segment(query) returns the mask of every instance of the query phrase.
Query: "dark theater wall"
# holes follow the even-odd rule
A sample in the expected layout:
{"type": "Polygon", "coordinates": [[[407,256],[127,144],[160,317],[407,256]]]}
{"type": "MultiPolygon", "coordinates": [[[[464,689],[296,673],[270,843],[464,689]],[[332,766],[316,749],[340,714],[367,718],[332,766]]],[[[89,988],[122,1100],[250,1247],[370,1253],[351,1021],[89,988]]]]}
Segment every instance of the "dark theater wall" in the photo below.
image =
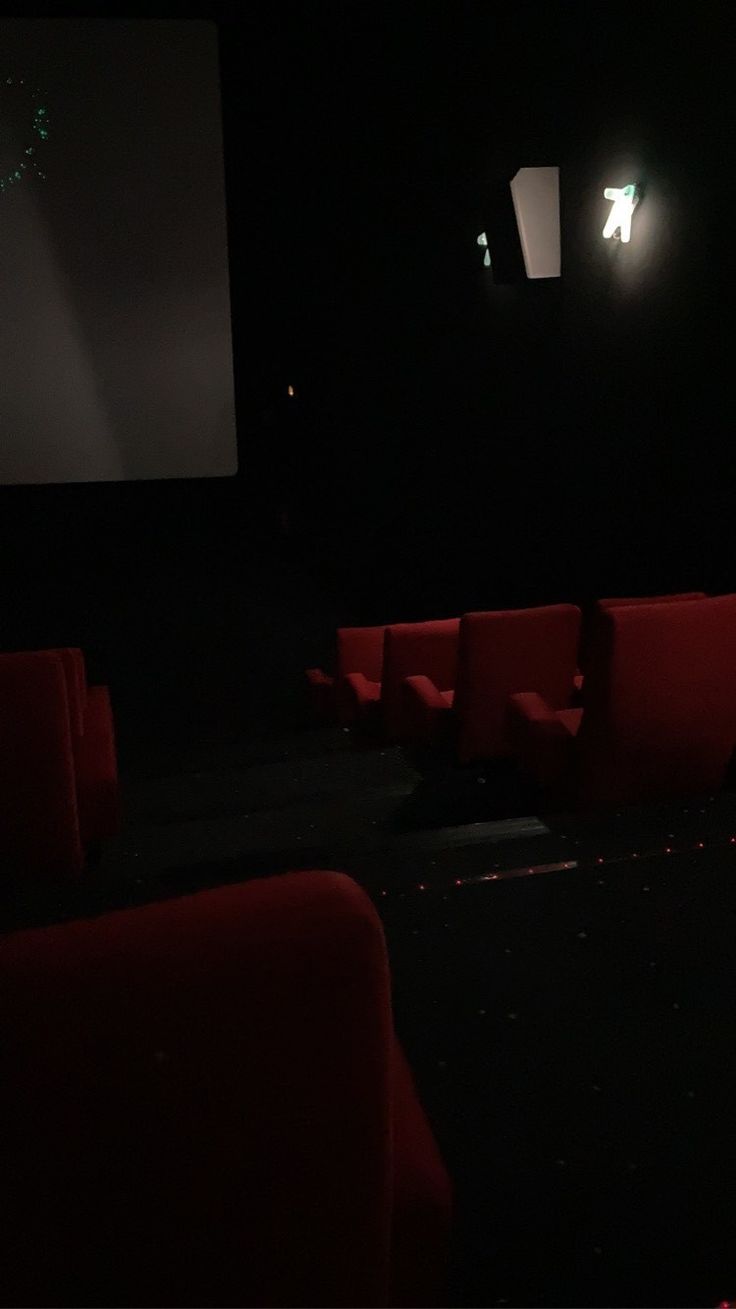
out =
{"type": "Polygon", "coordinates": [[[470,608],[692,585],[723,591],[734,588],[727,339],[730,247],[726,124],[733,121],[723,20],[716,7],[701,7],[682,24],[671,11],[556,5],[360,6],[270,6],[242,21],[224,12],[222,52],[240,470],[228,481],[0,489],[0,583],[4,597],[4,646],[81,641],[118,699],[122,732],[223,731],[258,721],[288,722],[298,702],[299,669],[328,655],[333,623],[438,616],[470,608]],[[559,281],[495,287],[477,246],[485,187],[530,163],[560,164],[564,275],[559,281]],[[608,206],[600,194],[622,164],[646,185],[626,250],[600,237],[608,206]]]}
{"type": "Polygon", "coordinates": [[[299,175],[290,195],[296,254],[290,274],[302,288],[300,325],[317,379],[308,397],[320,411],[320,480],[301,501],[315,532],[341,534],[340,590],[378,611],[495,603],[547,595],[685,584],[731,585],[722,557],[725,522],[719,496],[724,429],[723,277],[727,252],[722,120],[727,92],[715,9],[682,22],[619,7],[580,14],[573,5],[460,6],[436,16],[401,10],[326,21],[298,49],[305,117],[288,142],[299,175]],[[561,281],[496,287],[476,246],[486,188],[525,163],[555,163],[561,166],[563,273],[561,281]],[[630,247],[602,240],[608,206],[601,191],[630,173],[644,187],[630,247]]]}

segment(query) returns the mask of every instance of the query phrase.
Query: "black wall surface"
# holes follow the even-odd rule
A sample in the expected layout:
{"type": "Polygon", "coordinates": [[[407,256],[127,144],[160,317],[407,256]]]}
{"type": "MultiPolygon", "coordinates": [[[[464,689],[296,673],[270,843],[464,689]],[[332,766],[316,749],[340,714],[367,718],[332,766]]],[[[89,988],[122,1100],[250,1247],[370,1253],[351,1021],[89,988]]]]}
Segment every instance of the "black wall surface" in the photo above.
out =
{"type": "Polygon", "coordinates": [[[327,654],[333,622],[440,616],[470,608],[695,585],[719,591],[734,588],[734,549],[731,535],[729,132],[732,115],[725,16],[714,4],[679,19],[665,7],[537,5],[357,6],[273,7],[242,20],[220,13],[240,458],[239,476],[223,482],[0,489],[4,645],[80,640],[140,727],[184,721],[208,731],[293,710],[288,692],[300,667],[327,654]],[[563,275],[559,281],[495,286],[476,247],[486,188],[532,163],[560,165],[563,275]],[[644,185],[630,246],[603,241],[604,187],[632,180],[644,185]]]}

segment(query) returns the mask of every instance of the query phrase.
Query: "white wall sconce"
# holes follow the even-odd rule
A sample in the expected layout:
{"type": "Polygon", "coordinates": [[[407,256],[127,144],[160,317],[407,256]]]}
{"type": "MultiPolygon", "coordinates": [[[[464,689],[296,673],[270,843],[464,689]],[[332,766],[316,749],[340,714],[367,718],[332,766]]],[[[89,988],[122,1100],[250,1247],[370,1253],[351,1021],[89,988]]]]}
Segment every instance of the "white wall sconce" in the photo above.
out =
{"type": "Polygon", "coordinates": [[[559,182],[559,167],[521,167],[508,185],[495,185],[487,201],[491,221],[487,230],[478,235],[476,244],[485,248],[484,267],[494,267],[494,280],[502,282],[517,282],[525,278],[534,279],[559,278],[561,273],[559,182]]]}
{"type": "Polygon", "coordinates": [[[629,184],[621,188],[608,187],[604,189],[604,197],[612,202],[610,213],[602,233],[604,238],[614,238],[626,243],[630,242],[632,216],[639,199],[636,184],[629,184]]]}
{"type": "Polygon", "coordinates": [[[561,274],[559,186],[559,167],[521,167],[510,183],[514,208],[527,278],[558,278],[561,274]]]}

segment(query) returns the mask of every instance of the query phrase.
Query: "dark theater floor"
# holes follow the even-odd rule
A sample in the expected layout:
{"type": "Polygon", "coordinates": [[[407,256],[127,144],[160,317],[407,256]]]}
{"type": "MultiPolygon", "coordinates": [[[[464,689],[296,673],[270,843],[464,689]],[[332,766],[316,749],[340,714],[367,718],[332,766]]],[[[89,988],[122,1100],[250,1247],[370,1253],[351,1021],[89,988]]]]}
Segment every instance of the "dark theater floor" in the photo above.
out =
{"type": "Polygon", "coordinates": [[[6,905],[6,926],[88,913],[296,867],[333,867],[352,873],[371,893],[385,924],[393,972],[396,1021],[458,1193],[449,1305],[716,1305],[736,1288],[733,1092],[736,1063],[733,1018],[736,989],[736,794],[593,821],[539,818],[514,779],[478,770],[422,776],[400,750],[359,748],[340,730],[304,730],[298,733],[195,744],[124,744],[126,822],[121,839],[105,851],[82,891],[18,897],[6,905]]]}

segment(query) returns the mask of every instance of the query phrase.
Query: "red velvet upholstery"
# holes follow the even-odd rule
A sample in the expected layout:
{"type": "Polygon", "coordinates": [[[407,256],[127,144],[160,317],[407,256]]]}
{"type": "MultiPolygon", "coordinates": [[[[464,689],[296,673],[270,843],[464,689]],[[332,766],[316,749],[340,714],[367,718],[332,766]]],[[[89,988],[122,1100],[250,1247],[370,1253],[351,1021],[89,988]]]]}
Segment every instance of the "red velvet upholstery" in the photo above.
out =
{"type": "Polygon", "coordinates": [[[339,722],[344,726],[377,727],[379,723],[378,714],[381,695],[381,681],[370,681],[361,673],[348,673],[341,683],[338,693],[339,722]]]}
{"type": "Polygon", "coordinates": [[[85,716],[87,705],[87,685],[86,672],[83,654],[80,648],[56,648],[47,652],[57,654],[61,660],[65,676],[72,732],[76,735],[82,735],[85,729],[85,716]]]}
{"type": "Polygon", "coordinates": [[[451,1204],[450,1185],[392,1029],[388,962],[381,924],[367,896],[349,879],[337,873],[301,873],[273,878],[8,937],[0,946],[2,1078],[3,1186],[9,1200],[0,1229],[3,1305],[250,1306],[374,1306],[443,1304],[441,1283],[451,1204]]]}
{"type": "Polygon", "coordinates": [[[0,655],[0,852],[17,876],[77,875],[84,865],[84,845],[113,836],[119,828],[119,798],[113,720],[107,687],[87,687],[82,651],[69,649],[0,655]]]}
{"type": "Polygon", "coordinates": [[[600,612],[613,607],[626,607],[641,604],[651,604],[674,603],[687,600],[704,598],[705,593],[700,590],[680,593],[647,597],[625,597],[600,599],[585,612],[581,635],[579,658],[580,670],[584,673],[590,662],[596,638],[596,626],[600,612]]]}
{"type": "Polygon", "coordinates": [[[651,604],[670,603],[688,600],[705,598],[705,593],[700,590],[680,593],[642,597],[610,597],[598,599],[597,604],[601,607],[607,609],[613,607],[624,607],[642,604],[651,604]]]}
{"type": "Polygon", "coordinates": [[[406,677],[402,685],[403,705],[407,739],[413,743],[425,747],[447,745],[451,729],[452,719],[451,712],[454,700],[454,690],[439,691],[431,680],[423,675],[406,677]]]}
{"type": "Polygon", "coordinates": [[[524,697],[514,695],[510,709],[518,755],[541,782],[553,786],[554,799],[594,808],[680,797],[716,789],[722,784],[736,740],[736,596],[723,596],[673,604],[654,603],[601,608],[593,660],[586,675],[585,706],[577,733],[549,706],[524,703],[524,697]]]}
{"type": "Polygon", "coordinates": [[[551,708],[545,699],[536,692],[523,692],[510,695],[507,710],[507,732],[510,752],[525,771],[541,785],[555,795],[573,769],[575,758],[575,739],[579,731],[583,710],[579,706],[562,711],[551,708]]]}
{"type": "Polygon", "coordinates": [[[506,733],[506,703],[511,686],[545,685],[560,707],[571,704],[578,688],[575,662],[580,616],[575,606],[553,606],[536,609],[503,611],[465,615],[460,625],[458,685],[455,691],[440,691],[427,676],[406,677],[403,684],[404,708],[413,741],[428,747],[446,744],[454,739],[460,763],[502,756],[510,749],[506,733]]]}
{"type": "Polygon", "coordinates": [[[337,643],[338,692],[337,698],[338,720],[342,726],[352,726],[359,722],[365,723],[374,717],[380,694],[385,626],[338,628],[337,643]]]}
{"type": "Polygon", "coordinates": [[[385,625],[365,627],[341,628],[337,630],[337,677],[343,677],[352,672],[360,672],[369,681],[381,682],[385,625]]]}
{"type": "Polygon", "coordinates": [[[390,741],[407,741],[411,739],[413,719],[407,708],[406,694],[403,685],[405,678],[421,675],[429,679],[440,692],[453,689],[456,681],[458,641],[460,619],[446,619],[425,622],[397,624],[386,628],[381,685],[381,712],[384,730],[390,741]]]}
{"type": "Polygon", "coordinates": [[[572,705],[581,616],[577,606],[561,604],[525,609],[466,614],[461,621],[458,674],[453,710],[457,755],[461,763],[501,756],[509,752],[506,715],[509,695],[517,691],[537,691],[555,708],[563,709],[572,705]]]}
{"type": "Polygon", "coordinates": [[[445,1279],[452,1200],[452,1188],[426,1116],[420,1106],[412,1074],[399,1042],[392,1041],[393,1067],[393,1201],[389,1305],[423,1308],[447,1303],[440,1292],[445,1279]]]}

